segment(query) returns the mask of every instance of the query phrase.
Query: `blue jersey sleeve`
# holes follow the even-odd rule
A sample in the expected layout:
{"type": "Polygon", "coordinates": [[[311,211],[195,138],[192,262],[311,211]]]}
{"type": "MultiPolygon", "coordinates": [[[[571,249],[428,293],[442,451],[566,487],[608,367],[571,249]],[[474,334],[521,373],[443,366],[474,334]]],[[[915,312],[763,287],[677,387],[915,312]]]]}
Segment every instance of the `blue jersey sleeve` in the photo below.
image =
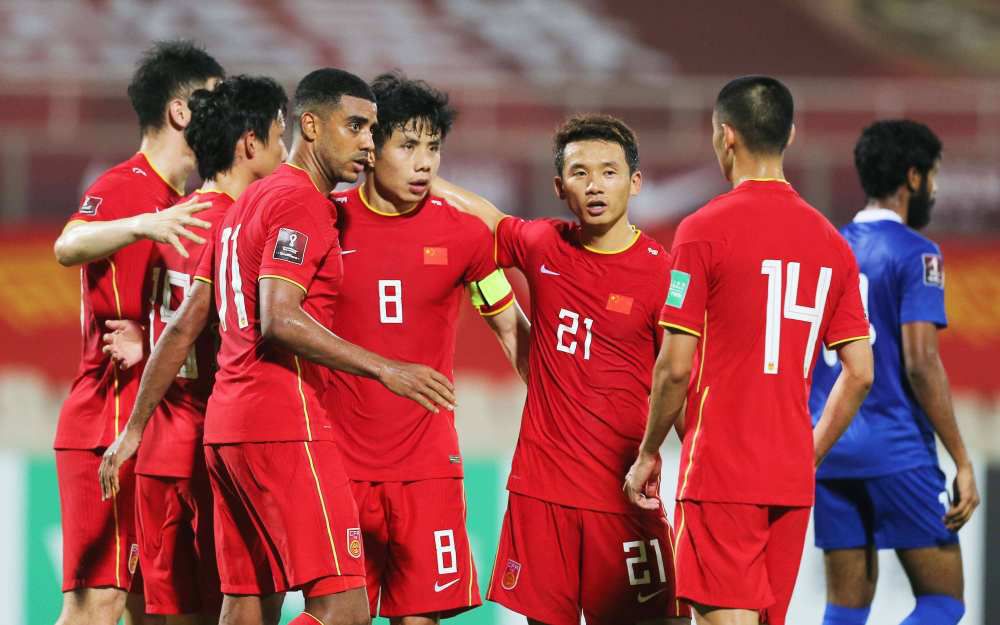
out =
{"type": "Polygon", "coordinates": [[[898,268],[898,275],[901,282],[900,323],[923,322],[933,323],[941,329],[947,326],[944,298],[944,273],[943,258],[939,248],[930,241],[924,241],[912,246],[898,260],[901,264],[898,268]]]}

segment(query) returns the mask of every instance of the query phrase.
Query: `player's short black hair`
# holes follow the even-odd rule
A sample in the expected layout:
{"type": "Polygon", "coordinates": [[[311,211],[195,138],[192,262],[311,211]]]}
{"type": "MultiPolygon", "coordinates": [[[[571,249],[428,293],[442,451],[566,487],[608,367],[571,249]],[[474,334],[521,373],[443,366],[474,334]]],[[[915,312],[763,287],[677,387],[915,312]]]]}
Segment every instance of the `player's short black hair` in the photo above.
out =
{"type": "Polygon", "coordinates": [[[375,96],[370,87],[364,80],[352,73],[336,68],[320,68],[306,75],[297,85],[294,96],[294,112],[297,124],[302,113],[319,108],[336,107],[344,95],[375,102],[375,96]]]}
{"type": "Polygon", "coordinates": [[[225,72],[219,63],[201,47],[188,40],[156,41],[141,57],[127,89],[128,96],[138,117],[141,132],[163,128],[166,121],[165,111],[171,99],[184,97],[194,88],[200,86],[212,78],[224,78],[225,72]]]}
{"type": "Polygon", "coordinates": [[[456,115],[455,109],[449,105],[449,98],[447,94],[432,87],[424,81],[410,79],[400,71],[379,74],[372,82],[371,86],[378,108],[378,123],[374,131],[374,141],[376,149],[380,149],[392,135],[396,129],[402,129],[411,123],[416,123],[421,126],[422,130],[432,135],[439,135],[442,141],[451,129],[456,115]]]}
{"type": "Polygon", "coordinates": [[[769,76],[751,75],[734,79],[725,85],[719,93],[715,105],[715,109],[719,122],[728,124],[741,135],[749,152],[759,154],[780,154],[788,145],[793,124],[794,102],[790,90],[780,81],[769,76]]]}
{"type": "Polygon", "coordinates": [[[883,120],[874,123],[864,129],[854,148],[854,158],[861,185],[869,198],[884,198],[895,192],[906,180],[910,168],[915,167],[921,174],[926,175],[942,155],[942,142],[925,124],[909,120],[883,120]]]}
{"type": "Polygon", "coordinates": [[[630,173],[635,173],[639,167],[639,154],[637,140],[635,134],[627,124],[618,118],[604,114],[578,114],[567,119],[556,130],[553,142],[553,152],[555,168],[558,176],[563,176],[564,150],[568,144],[581,141],[595,140],[618,144],[622,147],[630,173]]]}
{"type": "Polygon", "coordinates": [[[233,166],[235,158],[235,147],[244,133],[251,131],[266,145],[268,141],[272,123],[281,115],[285,114],[288,100],[283,88],[271,78],[238,75],[223,80],[211,91],[203,89],[194,91],[188,101],[192,119],[185,130],[185,137],[195,154],[199,176],[206,180],[214,179],[217,174],[227,171],[233,166]]]}

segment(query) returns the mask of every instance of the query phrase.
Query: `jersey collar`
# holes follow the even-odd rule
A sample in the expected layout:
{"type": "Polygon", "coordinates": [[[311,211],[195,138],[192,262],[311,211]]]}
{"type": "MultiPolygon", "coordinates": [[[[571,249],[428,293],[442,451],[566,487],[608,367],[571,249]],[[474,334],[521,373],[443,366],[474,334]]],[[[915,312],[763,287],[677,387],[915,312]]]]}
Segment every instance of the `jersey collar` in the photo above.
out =
{"type": "Polygon", "coordinates": [[[857,213],[853,220],[856,223],[864,223],[887,220],[899,223],[903,223],[901,216],[894,211],[884,208],[877,207],[875,208],[867,208],[862,210],[857,213]]]}

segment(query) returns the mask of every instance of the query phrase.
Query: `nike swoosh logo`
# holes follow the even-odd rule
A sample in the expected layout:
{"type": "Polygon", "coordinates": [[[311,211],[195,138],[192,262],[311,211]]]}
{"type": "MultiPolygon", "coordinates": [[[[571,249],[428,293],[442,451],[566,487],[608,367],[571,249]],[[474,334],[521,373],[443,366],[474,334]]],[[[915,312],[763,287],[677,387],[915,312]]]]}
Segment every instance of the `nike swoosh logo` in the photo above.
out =
{"type": "Polygon", "coordinates": [[[555,272],[549,269],[543,264],[542,264],[540,268],[540,272],[545,275],[560,276],[561,274],[557,272],[555,272]]]}
{"type": "Polygon", "coordinates": [[[645,595],[640,592],[637,597],[638,603],[644,603],[648,601],[654,597],[666,591],[665,588],[652,593],[645,595]]]}
{"type": "Polygon", "coordinates": [[[442,585],[435,581],[434,592],[438,593],[442,591],[459,582],[459,578],[455,579],[442,585]]]}
{"type": "Polygon", "coordinates": [[[350,250],[343,250],[341,251],[341,255],[345,255],[354,253],[358,251],[357,249],[354,249],[350,250]]]}

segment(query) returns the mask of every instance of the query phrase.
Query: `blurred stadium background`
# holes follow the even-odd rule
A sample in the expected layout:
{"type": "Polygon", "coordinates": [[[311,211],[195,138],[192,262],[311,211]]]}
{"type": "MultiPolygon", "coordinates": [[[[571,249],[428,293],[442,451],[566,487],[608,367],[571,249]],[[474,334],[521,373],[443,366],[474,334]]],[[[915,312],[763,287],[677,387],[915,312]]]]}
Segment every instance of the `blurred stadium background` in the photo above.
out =
{"type": "MultiPolygon", "coordinates": [[[[839,226],[864,202],[853,169],[852,146],[861,128],[876,118],[907,116],[929,124],[944,140],[945,154],[930,235],[943,246],[947,269],[947,306],[951,324],[941,339],[964,437],[974,453],[985,503],[962,534],[968,606],[964,624],[1000,623],[1000,378],[996,365],[1000,344],[1000,4],[994,0],[715,0],[632,1],[596,0],[212,0],[127,1],[0,0],[0,305],[0,485],[6,513],[0,516],[0,623],[49,625],[59,613],[60,548],[59,509],[51,444],[56,418],[79,356],[79,273],[56,264],[50,245],[90,179],[135,151],[139,136],[124,90],[137,55],[155,38],[188,37],[201,42],[231,72],[271,74],[290,89],[307,70],[326,65],[342,66],[365,77],[396,67],[448,90],[461,115],[444,151],[443,175],[483,193],[507,211],[527,216],[558,215],[563,207],[551,194],[550,133],[569,112],[600,110],[620,115],[638,131],[645,185],[633,206],[634,221],[668,245],[677,220],[726,188],[711,153],[709,117],[714,95],[726,79],[743,73],[770,73],[787,81],[796,96],[798,137],[788,154],[787,175],[801,193],[839,226]]],[[[465,315],[458,359],[459,427],[467,460],[470,521],[483,586],[489,574],[505,495],[502,487],[517,431],[523,393],[483,323],[465,315]]],[[[824,601],[821,559],[809,543],[789,622],[819,624],[824,601]]],[[[887,553],[871,623],[896,623],[912,608],[909,587],[887,553]]],[[[454,621],[459,624],[524,622],[491,605],[454,621]]],[[[673,442],[665,466],[676,466],[673,442]]],[[[664,481],[668,497],[675,483],[669,476],[664,481]]],[[[301,600],[289,596],[289,611],[301,600]]]]}

